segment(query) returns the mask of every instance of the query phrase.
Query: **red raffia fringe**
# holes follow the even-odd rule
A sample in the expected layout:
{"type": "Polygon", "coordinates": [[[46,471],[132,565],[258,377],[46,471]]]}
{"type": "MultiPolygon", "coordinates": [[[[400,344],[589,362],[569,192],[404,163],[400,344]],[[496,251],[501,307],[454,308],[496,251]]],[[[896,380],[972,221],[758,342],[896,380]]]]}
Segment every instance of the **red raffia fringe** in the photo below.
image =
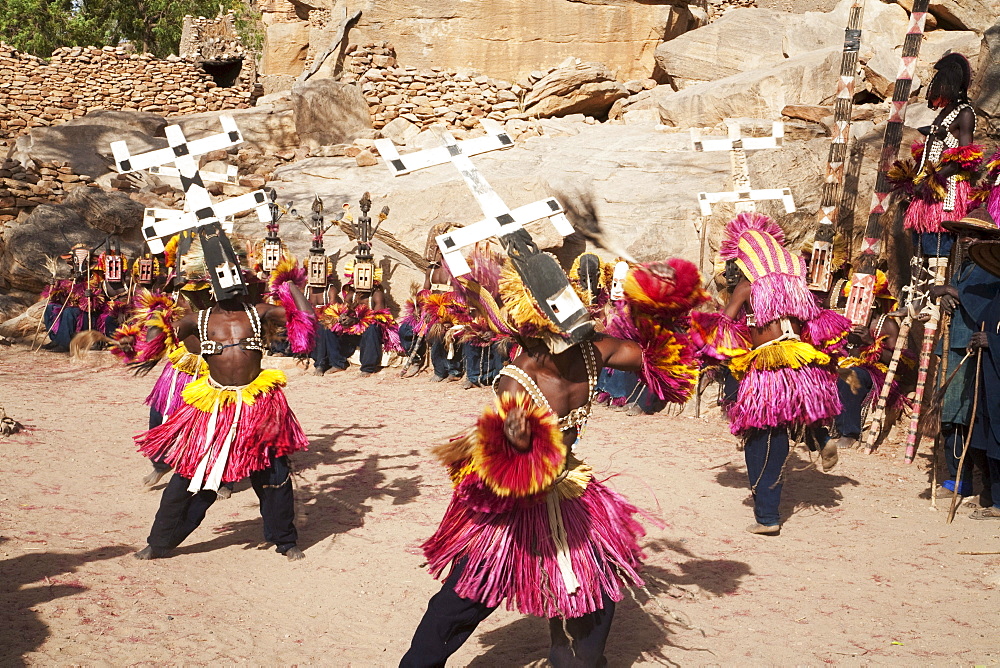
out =
{"type": "MultiPolygon", "coordinates": [[[[237,481],[269,466],[273,458],[307,449],[308,441],[298,421],[290,409],[280,387],[274,387],[258,396],[252,404],[245,402],[223,475],[223,482],[237,481]]],[[[211,453],[208,470],[211,469],[228,432],[235,413],[235,404],[231,402],[220,407],[213,439],[206,447],[205,440],[211,413],[201,410],[185,401],[164,424],[134,437],[139,451],[148,458],[162,458],[182,476],[192,479],[199,464],[206,452],[211,453]]]]}
{"type": "Polygon", "coordinates": [[[623,598],[623,584],[641,587],[643,583],[638,572],[642,555],[637,540],[646,533],[633,516],[639,510],[619,495],[593,479],[580,497],[561,501],[560,506],[567,534],[572,568],[581,586],[573,595],[567,592],[558,564],[544,495],[533,497],[536,501],[530,505],[494,496],[474,474],[466,477],[457,489],[437,531],[423,546],[432,576],[440,579],[448,565],[463,558],[469,560],[455,587],[457,595],[495,607],[506,601],[507,608],[538,617],[576,618],[603,608],[602,591],[616,602],[623,598]]]}

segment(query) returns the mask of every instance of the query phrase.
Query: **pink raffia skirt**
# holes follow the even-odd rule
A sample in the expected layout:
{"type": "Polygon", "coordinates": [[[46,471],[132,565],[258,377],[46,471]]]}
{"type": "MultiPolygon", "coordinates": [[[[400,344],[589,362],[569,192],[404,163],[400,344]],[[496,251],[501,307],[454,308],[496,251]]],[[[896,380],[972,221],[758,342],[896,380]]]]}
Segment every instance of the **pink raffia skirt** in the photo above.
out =
{"type": "Polygon", "coordinates": [[[251,384],[237,388],[221,387],[205,376],[189,383],[182,392],[183,403],[163,424],[134,437],[139,451],[147,457],[165,461],[180,475],[198,482],[196,488],[217,489],[218,484],[240,480],[271,465],[272,458],[307,449],[308,441],[298,421],[290,409],[280,388],[285,384],[284,373],[276,370],[264,370],[251,384]]]}
{"type": "Polygon", "coordinates": [[[729,363],[730,370],[739,382],[737,397],[727,410],[731,432],[737,436],[749,430],[795,425],[805,426],[830,419],[841,412],[842,406],[837,390],[837,374],[829,356],[804,341],[787,340],[759,347],[745,354],[732,358],[729,363]]]}
{"type": "Polygon", "coordinates": [[[942,233],[947,231],[942,227],[941,223],[948,220],[957,221],[965,217],[970,209],[970,196],[972,192],[972,187],[969,181],[963,179],[956,182],[956,193],[954,209],[950,211],[944,211],[944,201],[915,197],[908,206],[904,220],[904,228],[919,233],[942,233]]]}
{"type": "Polygon", "coordinates": [[[623,586],[644,586],[638,573],[643,555],[637,540],[646,533],[633,516],[640,511],[624,498],[594,479],[588,466],[578,462],[568,477],[550,491],[522,498],[498,497],[472,472],[460,481],[438,530],[422,546],[433,577],[441,579],[447,566],[465,558],[467,562],[454,588],[458,596],[496,607],[506,600],[506,607],[530,615],[548,618],[576,618],[603,608],[602,592],[616,602],[623,598],[623,586]],[[554,538],[555,533],[565,537],[560,546],[554,538]]]}

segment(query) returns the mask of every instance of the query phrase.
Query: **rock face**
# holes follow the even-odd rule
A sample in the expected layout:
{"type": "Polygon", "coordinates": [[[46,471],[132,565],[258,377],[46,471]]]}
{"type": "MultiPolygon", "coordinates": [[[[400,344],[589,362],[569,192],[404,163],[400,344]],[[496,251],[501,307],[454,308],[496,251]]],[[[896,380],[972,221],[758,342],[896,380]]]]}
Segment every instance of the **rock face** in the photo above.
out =
{"type": "Polygon", "coordinates": [[[834,78],[831,73],[837,71],[841,57],[841,48],[828,48],[806,53],[786,60],[772,68],[748,71],[716,81],[703,83],[666,97],[660,103],[660,118],[665,125],[682,128],[715,125],[727,118],[751,117],[760,118],[780,118],[781,109],[787,105],[823,105],[832,103],[836,90],[834,78]]]}
{"type": "Polygon", "coordinates": [[[292,90],[292,106],[296,131],[302,144],[310,147],[351,142],[372,128],[368,106],[358,86],[326,80],[310,80],[295,86],[292,90]]]}
{"type": "Polygon", "coordinates": [[[615,101],[628,95],[626,88],[615,80],[614,73],[600,63],[578,63],[556,69],[537,81],[523,97],[524,117],[541,117],[560,116],[579,113],[591,116],[604,116],[615,101]]]}
{"type": "Polygon", "coordinates": [[[941,23],[945,24],[952,28],[972,30],[982,34],[992,25],[1000,14],[1000,0],[935,0],[928,5],[931,13],[935,15],[941,23]]]}
{"type": "Polygon", "coordinates": [[[289,101],[270,105],[261,105],[250,109],[242,110],[196,114],[177,119],[177,122],[188,137],[197,137],[220,132],[221,128],[218,118],[223,113],[232,115],[245,140],[244,146],[250,146],[267,154],[300,146],[300,138],[296,130],[295,117],[289,101]]]}
{"type": "MultiPolygon", "coordinates": [[[[469,2],[462,0],[363,0],[349,3],[349,12],[360,8],[363,14],[348,36],[352,44],[391,38],[402,61],[419,68],[438,67],[475,70],[496,78],[515,79],[573,56],[603,62],[618,73],[622,80],[646,77],[653,71],[653,51],[660,40],[672,38],[697,25],[685,1],[673,0],[650,2],[627,0],[576,1],[572,0],[494,0],[490,2],[469,2]]],[[[312,0],[298,4],[300,16],[309,15],[309,22],[319,29],[325,25],[314,20],[308,9],[329,10],[336,4],[334,0],[312,0]]],[[[262,74],[269,74],[270,49],[286,50],[280,42],[272,42],[269,29],[262,74]]],[[[325,48],[330,38],[318,29],[313,36],[318,48],[325,48]]],[[[267,23],[269,7],[263,7],[267,23]]]]}
{"type": "MultiPolygon", "coordinates": [[[[608,237],[642,261],[678,255],[696,262],[700,245],[694,226],[700,222],[697,192],[728,190],[731,186],[729,157],[725,152],[706,154],[693,152],[687,132],[655,132],[652,125],[594,125],[557,119],[541,123],[562,135],[529,138],[505,151],[490,152],[473,158],[479,170],[511,208],[563,192],[592,191],[608,237]]],[[[321,194],[329,211],[369,190],[377,207],[387,203],[393,212],[382,226],[408,247],[419,252],[433,223],[445,221],[472,222],[482,219],[482,212],[458,173],[447,164],[394,179],[383,163],[363,170],[351,169],[352,158],[312,158],[276,169],[274,187],[300,211],[308,208],[314,194],[321,194]],[[324,174],[337,174],[337,180],[318,177],[324,174]]],[[[751,153],[751,182],[762,187],[792,187],[800,212],[787,217],[772,203],[762,203],[760,210],[776,216],[796,245],[806,239],[814,226],[829,138],[787,142],[784,149],[751,153]]],[[[411,264],[376,242],[376,257],[387,253],[398,266],[389,287],[397,302],[404,300],[411,281],[423,280],[411,264]]],[[[309,234],[297,226],[282,226],[281,236],[298,255],[307,253],[309,234]]],[[[341,247],[344,260],[354,246],[335,230],[326,239],[328,251],[341,247]]],[[[547,244],[561,243],[546,221],[531,228],[547,244]]],[[[727,214],[721,207],[711,223],[714,248],[727,214]]],[[[865,171],[862,182],[870,184],[874,178],[865,171]]]]}
{"type": "Polygon", "coordinates": [[[971,92],[977,109],[988,121],[994,132],[1000,131],[1000,21],[986,31],[983,38],[979,59],[980,66],[976,72],[975,78],[971,92]]]}
{"type": "Polygon", "coordinates": [[[123,252],[134,258],[142,244],[138,229],[142,220],[143,206],[122,193],[108,192],[91,188],[80,188],[71,192],[60,206],[39,205],[23,223],[6,228],[0,237],[0,288],[21,290],[38,293],[47,285],[50,277],[44,266],[46,257],[56,257],[67,252],[74,243],[85,243],[95,248],[113,234],[121,239],[123,252]]]}
{"type": "Polygon", "coordinates": [[[296,22],[292,23],[275,23],[266,28],[266,41],[267,47],[264,52],[261,64],[261,73],[268,75],[277,75],[298,76],[304,69],[309,49],[309,41],[310,29],[307,22],[296,22]]]}

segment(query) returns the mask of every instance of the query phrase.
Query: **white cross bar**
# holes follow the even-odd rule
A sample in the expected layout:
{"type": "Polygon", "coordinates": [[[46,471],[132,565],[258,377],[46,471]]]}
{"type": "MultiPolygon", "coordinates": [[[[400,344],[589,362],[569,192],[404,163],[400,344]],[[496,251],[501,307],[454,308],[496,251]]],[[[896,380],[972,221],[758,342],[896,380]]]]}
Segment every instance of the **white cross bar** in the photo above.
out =
{"type": "Polygon", "coordinates": [[[550,198],[519,207],[498,217],[487,218],[476,223],[435,237],[449,268],[456,277],[470,272],[470,268],[460,250],[492,237],[499,237],[515,231],[533,222],[548,217],[561,235],[566,236],[573,233],[574,229],[565,215],[562,207],[556,199],[550,198]]]}
{"type": "Polygon", "coordinates": [[[170,145],[163,149],[158,149],[135,155],[130,154],[125,141],[112,142],[111,147],[117,171],[124,173],[148,169],[154,166],[161,166],[176,162],[179,157],[202,155],[209,152],[223,149],[242,143],[243,139],[231,115],[220,115],[219,119],[223,129],[221,133],[187,142],[179,126],[167,126],[164,130],[170,145]]]}
{"type": "Polygon", "coordinates": [[[741,148],[745,150],[755,150],[781,147],[783,143],[783,121],[774,121],[772,127],[772,135],[767,137],[740,137],[739,125],[727,118],[726,123],[729,130],[730,136],[724,139],[702,139],[700,128],[691,128],[692,143],[695,151],[705,152],[737,150],[741,148]]]}
{"type": "Polygon", "coordinates": [[[142,232],[151,253],[158,254],[164,251],[164,240],[177,233],[217,221],[223,221],[223,228],[228,233],[232,231],[232,216],[254,208],[260,221],[265,225],[271,222],[271,212],[266,194],[261,189],[214,204],[197,211],[180,211],[168,209],[145,209],[142,232]]]}
{"type": "Polygon", "coordinates": [[[375,147],[395,177],[429,167],[447,163],[453,159],[455,149],[460,155],[471,156],[495,150],[510,148],[515,144],[499,123],[490,119],[482,119],[481,123],[488,134],[482,137],[466,140],[459,143],[452,140],[453,149],[446,146],[436,147],[409,154],[404,157],[400,156],[392,141],[387,139],[375,140],[375,147]]]}
{"type": "MultiPolygon", "coordinates": [[[[238,184],[238,168],[234,165],[228,165],[226,173],[201,170],[199,170],[203,181],[231,184],[238,184]]],[[[148,169],[149,173],[163,176],[180,177],[180,170],[175,167],[154,165],[148,169]]]]}
{"type": "Polygon", "coordinates": [[[550,198],[511,210],[496,193],[468,157],[493,150],[509,149],[514,143],[497,122],[484,118],[482,123],[489,135],[459,142],[447,132],[441,134],[445,146],[421,151],[401,157],[389,140],[376,140],[376,147],[394,175],[399,176],[420,169],[450,162],[456,167],[487,217],[479,222],[437,237],[436,241],[452,274],[457,277],[469,273],[470,269],[460,250],[480,241],[509,234],[543,218],[550,218],[556,230],[565,237],[574,231],[557,200],[550,198]]]}
{"type": "Polygon", "coordinates": [[[712,193],[700,192],[698,196],[701,214],[705,216],[711,215],[713,205],[720,202],[737,203],[750,203],[755,201],[772,200],[781,200],[786,213],[793,213],[796,209],[793,196],[789,188],[782,189],[761,189],[741,191],[720,192],[712,193]]]}

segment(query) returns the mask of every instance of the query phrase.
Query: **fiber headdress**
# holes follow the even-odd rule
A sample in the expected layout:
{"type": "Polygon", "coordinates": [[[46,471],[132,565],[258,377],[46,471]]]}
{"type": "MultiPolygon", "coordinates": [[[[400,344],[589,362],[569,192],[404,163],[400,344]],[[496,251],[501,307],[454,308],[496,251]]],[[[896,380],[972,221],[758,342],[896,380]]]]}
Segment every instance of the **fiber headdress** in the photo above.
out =
{"type": "Polygon", "coordinates": [[[783,245],[785,237],[780,227],[767,216],[754,212],[739,213],[726,227],[720,250],[721,259],[734,261],[752,284],[751,299],[758,323],[762,325],[783,317],[795,317],[805,322],[818,316],[819,311],[814,298],[807,289],[805,266],[802,259],[792,255],[783,245]]]}

